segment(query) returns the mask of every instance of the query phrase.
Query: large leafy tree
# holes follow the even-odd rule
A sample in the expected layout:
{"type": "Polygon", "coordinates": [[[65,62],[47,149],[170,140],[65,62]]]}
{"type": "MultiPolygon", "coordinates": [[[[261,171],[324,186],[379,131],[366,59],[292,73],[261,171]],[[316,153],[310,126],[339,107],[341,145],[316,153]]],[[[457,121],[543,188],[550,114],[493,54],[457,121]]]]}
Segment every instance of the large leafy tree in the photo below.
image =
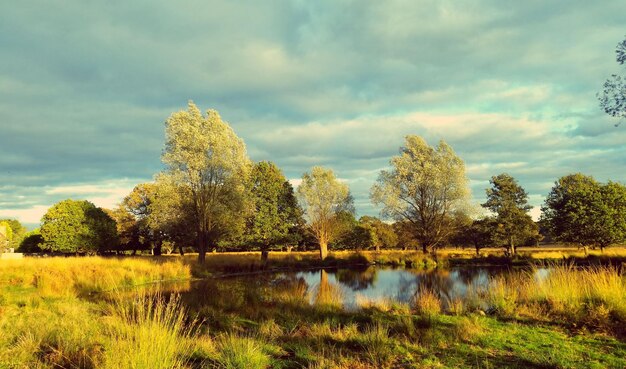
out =
{"type": "Polygon", "coordinates": [[[602,184],[598,182],[590,176],[577,173],[562,177],[556,181],[542,208],[542,220],[547,226],[550,232],[558,241],[579,244],[583,246],[597,246],[602,249],[611,244],[622,242],[626,239],[626,186],[613,182],[602,184]]]}
{"type": "Polygon", "coordinates": [[[319,243],[320,257],[323,261],[328,256],[328,244],[338,238],[346,231],[342,217],[342,212],[354,213],[354,210],[348,185],[338,180],[335,176],[332,170],[316,166],[312,168],[311,172],[303,175],[301,184],[298,186],[297,193],[304,210],[309,229],[319,243]]]}
{"type": "Polygon", "coordinates": [[[162,158],[168,169],[162,175],[163,181],[168,182],[177,187],[176,192],[180,195],[179,210],[193,220],[193,232],[196,237],[195,243],[199,254],[199,262],[204,263],[207,250],[211,247],[216,247],[219,240],[233,231],[242,229],[246,210],[246,185],[250,169],[250,164],[243,141],[238,137],[227,123],[223,121],[217,111],[209,110],[204,117],[193,102],[189,102],[188,111],[180,111],[171,115],[166,122],[166,145],[162,158]]]}
{"type": "Polygon", "coordinates": [[[525,242],[530,238],[538,236],[538,227],[527,212],[533,207],[528,204],[528,194],[517,182],[513,177],[505,173],[492,177],[490,182],[493,187],[486,189],[487,201],[481,205],[495,214],[495,223],[496,227],[493,234],[494,239],[500,244],[504,244],[510,254],[515,254],[517,245],[525,242]]]}
{"type": "Polygon", "coordinates": [[[42,218],[41,235],[44,241],[40,248],[45,250],[68,253],[75,253],[79,252],[94,253],[116,248],[118,240],[115,221],[100,208],[96,207],[93,203],[85,200],[74,200],[68,199],[53,205],[42,218]]]}
{"type": "MultiPolygon", "coordinates": [[[[597,95],[600,102],[600,105],[606,113],[614,117],[621,118],[626,118],[626,76],[614,74],[606,80],[603,86],[603,90],[597,95]]],[[[616,59],[619,64],[623,66],[626,61],[626,38],[616,46],[616,59]]],[[[619,122],[615,125],[618,126],[619,122]]]]}
{"type": "Polygon", "coordinates": [[[383,206],[381,213],[383,217],[392,218],[398,221],[407,222],[414,237],[421,246],[424,253],[439,247],[454,233],[455,227],[454,216],[465,210],[470,193],[464,163],[444,141],[440,141],[437,147],[430,147],[422,137],[410,135],[406,137],[405,146],[400,148],[400,155],[391,158],[391,170],[381,171],[376,184],[372,187],[371,198],[374,204],[383,206]]]}
{"type": "Polygon", "coordinates": [[[294,195],[293,189],[279,168],[273,162],[261,161],[253,166],[250,178],[250,192],[254,213],[249,216],[246,222],[246,231],[245,240],[260,245],[262,252],[262,261],[267,262],[270,246],[283,242],[289,242],[289,233],[298,222],[297,218],[301,213],[294,195]]]}

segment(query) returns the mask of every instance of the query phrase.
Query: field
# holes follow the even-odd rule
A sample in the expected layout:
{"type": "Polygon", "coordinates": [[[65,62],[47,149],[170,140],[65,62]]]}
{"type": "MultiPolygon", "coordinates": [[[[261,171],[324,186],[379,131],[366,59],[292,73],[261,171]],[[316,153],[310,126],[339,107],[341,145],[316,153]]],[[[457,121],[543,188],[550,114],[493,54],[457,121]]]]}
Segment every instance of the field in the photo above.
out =
{"type": "MultiPolygon", "coordinates": [[[[461,300],[444,302],[436,291],[420,290],[409,304],[390,301],[362,301],[360,310],[344,310],[341,305],[342,296],[332,284],[321,283],[314,291],[306,290],[297,280],[268,289],[247,285],[236,280],[215,282],[201,302],[186,293],[191,278],[235,272],[260,272],[259,254],[209,254],[206,266],[198,267],[191,256],[116,258],[52,258],[8,260],[0,262],[0,368],[405,368],[626,368],[626,280],[619,266],[577,268],[570,264],[554,265],[546,280],[537,280],[531,270],[515,272],[503,277],[490,279],[488,288],[474,290],[461,300]],[[163,290],[157,281],[180,281],[163,290]]],[[[410,252],[360,253],[334,253],[327,266],[339,266],[372,261],[392,265],[428,268],[459,258],[469,258],[472,250],[447,250],[433,258],[410,252]]],[[[269,267],[285,269],[312,268],[320,266],[315,253],[272,253],[269,267]]],[[[566,249],[541,249],[532,256],[541,261],[572,256],[566,249]]],[[[626,254],[622,248],[605,250],[618,258],[626,254]]]]}

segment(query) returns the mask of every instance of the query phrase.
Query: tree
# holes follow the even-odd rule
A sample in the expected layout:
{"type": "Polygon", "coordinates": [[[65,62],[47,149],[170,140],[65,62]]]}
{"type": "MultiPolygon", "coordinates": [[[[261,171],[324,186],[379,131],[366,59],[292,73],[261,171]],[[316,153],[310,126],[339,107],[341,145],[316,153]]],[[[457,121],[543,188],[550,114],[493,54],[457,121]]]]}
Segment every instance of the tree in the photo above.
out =
{"type": "Polygon", "coordinates": [[[528,204],[528,194],[517,182],[513,177],[505,173],[493,177],[489,180],[493,187],[486,189],[487,201],[481,205],[496,214],[495,221],[497,226],[494,232],[494,239],[498,242],[505,245],[509,254],[515,254],[517,245],[524,242],[530,237],[534,237],[538,235],[538,227],[527,212],[533,207],[528,204]]]}
{"type": "Polygon", "coordinates": [[[383,206],[381,213],[382,217],[392,218],[398,221],[408,222],[411,231],[425,253],[442,245],[454,231],[453,215],[457,212],[463,212],[470,194],[464,163],[444,141],[440,141],[437,147],[430,147],[422,137],[411,135],[406,137],[405,146],[400,148],[400,155],[393,157],[390,162],[392,169],[381,171],[376,184],[371,188],[371,198],[374,204],[383,206]]]}
{"type": "Polygon", "coordinates": [[[118,242],[115,221],[108,216],[102,209],[97,207],[91,202],[84,200],[79,201],[68,199],[53,205],[45,214],[42,219],[41,234],[44,241],[41,248],[45,250],[69,253],[77,253],[81,252],[92,253],[115,248],[118,242]]]}
{"type": "Polygon", "coordinates": [[[11,242],[13,238],[13,232],[8,222],[4,221],[0,221],[0,252],[4,252],[4,249],[8,247],[11,242]]]}
{"type": "Polygon", "coordinates": [[[41,247],[44,241],[42,235],[41,237],[40,229],[36,229],[26,233],[17,250],[22,253],[38,253],[42,251],[41,247]]]}
{"type": "Polygon", "coordinates": [[[341,220],[338,216],[344,211],[353,213],[352,199],[348,185],[337,180],[332,170],[316,166],[312,168],[311,172],[303,175],[301,184],[298,186],[297,193],[304,210],[309,229],[319,243],[320,257],[323,261],[327,256],[328,252],[328,243],[336,239],[345,231],[345,227],[341,227],[341,220]]]}
{"type": "Polygon", "coordinates": [[[576,243],[582,246],[593,245],[603,249],[611,244],[622,242],[626,237],[626,186],[613,182],[601,184],[590,176],[577,173],[562,177],[556,181],[542,208],[542,220],[547,226],[551,234],[560,242],[576,243]]]}
{"type": "Polygon", "coordinates": [[[9,242],[8,247],[11,248],[17,249],[25,236],[27,229],[18,220],[14,219],[0,219],[0,223],[5,222],[12,234],[11,240],[9,242]]]}
{"type": "Polygon", "coordinates": [[[115,220],[119,242],[115,251],[130,250],[136,251],[143,248],[140,238],[139,224],[133,215],[127,211],[123,204],[119,204],[115,209],[103,209],[111,219],[115,220]]]}
{"type": "Polygon", "coordinates": [[[476,252],[476,256],[480,254],[480,249],[489,246],[493,243],[494,233],[498,226],[498,225],[494,217],[483,217],[485,218],[476,219],[464,224],[458,233],[456,239],[457,242],[473,246],[476,252]]]}
{"type": "Polygon", "coordinates": [[[280,170],[274,163],[262,161],[253,166],[250,178],[250,193],[254,211],[248,218],[246,222],[246,234],[245,238],[248,242],[257,243],[261,247],[263,264],[267,262],[270,246],[282,242],[288,242],[289,232],[298,220],[294,218],[298,216],[299,209],[293,193],[293,189],[280,170]]]}
{"type": "Polygon", "coordinates": [[[206,253],[210,246],[216,247],[219,240],[230,233],[242,229],[244,216],[247,211],[245,189],[250,169],[250,164],[243,141],[238,137],[227,123],[222,120],[217,111],[209,110],[204,117],[193,102],[189,102],[188,111],[180,111],[171,115],[166,122],[166,145],[162,160],[168,169],[163,174],[164,180],[176,186],[181,198],[179,209],[188,215],[193,222],[193,231],[196,236],[196,247],[199,253],[199,262],[204,263],[206,253]]]}
{"type": "MultiPolygon", "coordinates": [[[[600,104],[600,105],[607,114],[617,118],[626,118],[626,77],[614,74],[605,81],[602,92],[597,94],[600,104]]],[[[623,66],[626,61],[626,38],[616,46],[616,58],[618,63],[623,66]]],[[[615,125],[618,126],[619,122],[615,125]]]]}
{"type": "Polygon", "coordinates": [[[376,251],[380,251],[381,248],[392,248],[396,246],[398,242],[398,237],[393,229],[392,225],[383,222],[378,218],[370,216],[362,216],[359,220],[359,224],[371,233],[370,240],[370,247],[374,247],[376,251]]]}
{"type": "Polygon", "coordinates": [[[145,183],[135,186],[131,192],[125,197],[120,205],[120,209],[124,214],[120,214],[118,218],[118,232],[120,232],[120,237],[129,249],[148,248],[152,249],[153,255],[158,256],[162,255],[162,245],[166,238],[164,230],[160,228],[154,218],[160,215],[155,210],[154,204],[158,195],[159,189],[157,183],[145,183]]]}

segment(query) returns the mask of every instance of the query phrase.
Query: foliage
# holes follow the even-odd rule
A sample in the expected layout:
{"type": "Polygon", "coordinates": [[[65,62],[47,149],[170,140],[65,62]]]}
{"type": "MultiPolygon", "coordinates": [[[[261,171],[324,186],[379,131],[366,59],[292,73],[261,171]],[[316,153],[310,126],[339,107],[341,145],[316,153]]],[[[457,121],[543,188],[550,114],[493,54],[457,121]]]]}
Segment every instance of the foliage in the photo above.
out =
{"type": "MultiPolygon", "coordinates": [[[[602,109],[608,114],[614,117],[621,118],[626,118],[626,77],[621,75],[613,74],[610,78],[605,81],[602,92],[597,94],[602,109]]],[[[616,46],[616,59],[619,64],[622,65],[626,62],[626,38],[616,46]]]]}
{"type": "Polygon", "coordinates": [[[250,164],[243,141],[238,137],[227,123],[223,122],[217,111],[209,110],[204,117],[193,102],[189,102],[188,111],[180,111],[171,115],[166,122],[166,145],[162,160],[168,169],[161,175],[161,180],[176,187],[176,191],[180,196],[180,200],[172,204],[191,221],[196,237],[196,244],[199,254],[199,260],[203,262],[209,246],[215,247],[220,239],[233,232],[241,231],[243,227],[243,215],[247,210],[245,188],[248,178],[250,164]]]}
{"type": "Polygon", "coordinates": [[[143,183],[137,185],[133,189],[124,199],[116,211],[116,219],[118,226],[118,232],[124,249],[152,248],[155,255],[161,255],[161,245],[164,240],[164,233],[158,227],[152,227],[151,219],[157,215],[153,213],[152,203],[153,204],[157,195],[157,185],[154,183],[143,183]]]}
{"type": "Polygon", "coordinates": [[[25,253],[36,253],[41,252],[41,247],[44,241],[43,237],[41,236],[40,229],[38,228],[34,230],[26,233],[17,250],[18,252],[25,253]]]}
{"type": "Polygon", "coordinates": [[[378,218],[370,216],[362,216],[359,220],[359,226],[365,229],[365,230],[369,236],[366,246],[368,248],[375,248],[378,252],[382,248],[392,248],[396,246],[398,242],[398,237],[396,234],[392,225],[383,222],[378,218]]]}
{"type": "Polygon", "coordinates": [[[82,252],[93,253],[115,248],[117,244],[117,234],[115,221],[108,216],[103,210],[86,200],[74,200],[68,199],[53,205],[42,218],[41,235],[45,241],[40,247],[45,250],[68,253],[82,252]]]}
{"type": "Polygon", "coordinates": [[[11,248],[17,249],[25,236],[28,230],[18,220],[14,219],[0,219],[0,224],[5,223],[12,234],[9,241],[8,247],[11,248]]]}
{"type": "Polygon", "coordinates": [[[9,246],[10,243],[13,239],[13,231],[8,222],[4,221],[0,221],[0,251],[3,251],[4,248],[9,246]]]}
{"type": "Polygon", "coordinates": [[[377,183],[372,187],[371,198],[375,205],[383,205],[382,215],[411,225],[412,232],[415,238],[421,245],[424,252],[435,249],[443,244],[454,231],[453,217],[455,212],[463,212],[469,197],[468,180],[466,176],[464,163],[442,139],[436,147],[430,147],[423,138],[411,135],[406,137],[405,146],[400,148],[400,155],[392,158],[390,162],[392,167],[391,171],[384,170],[380,173],[377,183]]]}
{"type": "Polygon", "coordinates": [[[603,248],[609,245],[621,242],[626,239],[626,186],[613,182],[605,184],[600,184],[591,177],[579,173],[565,176],[556,181],[542,208],[543,213],[542,218],[546,223],[551,232],[558,241],[598,246],[603,248]]]}
{"type": "Polygon", "coordinates": [[[327,249],[328,243],[338,238],[345,230],[339,216],[342,212],[346,211],[350,213],[354,212],[352,201],[348,185],[339,181],[335,176],[332,170],[319,167],[313,167],[310,173],[304,173],[301,184],[298,186],[297,193],[305,213],[309,228],[312,233],[318,241],[320,249],[320,259],[325,259],[327,255],[327,249]]]}
{"type": "Polygon", "coordinates": [[[463,245],[470,245],[474,247],[477,255],[480,253],[480,249],[482,248],[491,246],[494,242],[495,232],[498,226],[497,221],[495,217],[483,217],[483,218],[471,220],[461,226],[459,231],[455,238],[455,241],[463,245]]]}
{"type": "Polygon", "coordinates": [[[516,254],[516,246],[524,242],[529,238],[538,236],[538,227],[527,213],[532,207],[528,203],[528,195],[524,189],[520,186],[514,178],[504,173],[497,176],[493,176],[490,181],[493,187],[486,190],[487,200],[482,206],[496,214],[495,221],[497,226],[493,234],[494,240],[501,244],[505,244],[507,249],[512,254],[516,254]]]}
{"type": "Polygon", "coordinates": [[[281,243],[298,241],[298,229],[302,224],[302,211],[298,204],[292,187],[278,167],[274,163],[262,161],[253,166],[250,178],[250,194],[254,212],[246,220],[246,233],[244,239],[249,243],[255,243],[260,245],[263,251],[263,256],[267,258],[267,252],[270,246],[281,243]]]}

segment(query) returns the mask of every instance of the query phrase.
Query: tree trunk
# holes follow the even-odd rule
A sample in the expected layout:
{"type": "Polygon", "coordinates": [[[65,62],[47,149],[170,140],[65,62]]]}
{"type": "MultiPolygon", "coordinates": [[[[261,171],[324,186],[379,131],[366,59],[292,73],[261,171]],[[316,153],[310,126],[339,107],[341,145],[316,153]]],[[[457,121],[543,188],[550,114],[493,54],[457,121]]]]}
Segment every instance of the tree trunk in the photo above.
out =
{"type": "Polygon", "coordinates": [[[287,246],[287,253],[291,253],[293,248],[293,246],[287,246]]]}
{"type": "Polygon", "coordinates": [[[423,243],[422,246],[422,250],[424,254],[427,254],[428,252],[428,245],[425,243],[423,243]]]}
{"type": "Polygon", "coordinates": [[[205,232],[199,232],[198,239],[197,238],[198,257],[198,261],[200,264],[204,264],[206,259],[206,254],[208,247],[208,238],[205,232]]]}
{"type": "Polygon", "coordinates": [[[263,245],[261,251],[261,262],[263,267],[265,267],[268,263],[269,252],[269,248],[267,245],[263,245]]]}
{"type": "Polygon", "coordinates": [[[161,256],[162,254],[162,242],[160,241],[156,241],[154,244],[153,251],[153,255],[156,256],[161,256]]]}
{"type": "Polygon", "coordinates": [[[320,249],[320,258],[321,260],[325,260],[328,255],[327,242],[325,241],[320,241],[319,245],[320,249]]]}
{"type": "Polygon", "coordinates": [[[475,244],[476,255],[479,256],[480,254],[480,248],[479,244],[475,244]]]}
{"type": "Polygon", "coordinates": [[[184,251],[182,246],[178,246],[179,252],[181,256],[184,256],[184,251]]]}
{"type": "Polygon", "coordinates": [[[380,252],[380,245],[377,244],[375,247],[375,251],[378,252],[380,252]]]}

